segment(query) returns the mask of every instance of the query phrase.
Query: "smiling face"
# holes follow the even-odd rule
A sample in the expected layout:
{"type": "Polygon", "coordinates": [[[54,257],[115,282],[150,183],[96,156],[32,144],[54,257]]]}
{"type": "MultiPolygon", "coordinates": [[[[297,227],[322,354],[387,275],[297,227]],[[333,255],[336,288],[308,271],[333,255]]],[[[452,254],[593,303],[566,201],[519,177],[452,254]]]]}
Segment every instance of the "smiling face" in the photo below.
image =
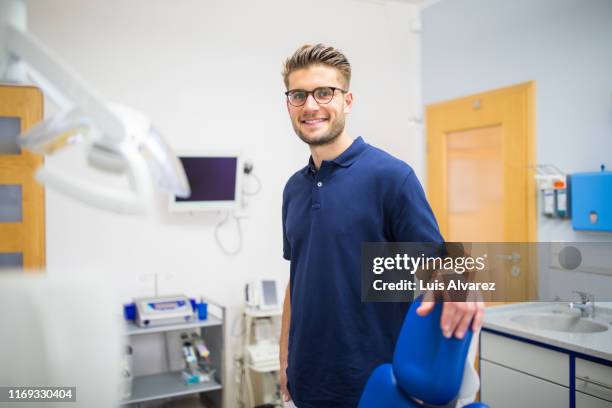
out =
{"type": "MultiPolygon", "coordinates": [[[[287,102],[287,106],[294,130],[301,140],[312,146],[318,146],[331,143],[341,135],[345,128],[345,117],[352,107],[352,92],[343,93],[336,89],[330,102],[325,104],[318,103],[310,93],[304,105],[296,107],[287,102]]],[[[308,67],[294,71],[288,76],[288,90],[302,90],[311,91],[320,87],[334,87],[340,89],[347,89],[339,71],[335,68],[323,65],[313,65],[308,67]]]]}

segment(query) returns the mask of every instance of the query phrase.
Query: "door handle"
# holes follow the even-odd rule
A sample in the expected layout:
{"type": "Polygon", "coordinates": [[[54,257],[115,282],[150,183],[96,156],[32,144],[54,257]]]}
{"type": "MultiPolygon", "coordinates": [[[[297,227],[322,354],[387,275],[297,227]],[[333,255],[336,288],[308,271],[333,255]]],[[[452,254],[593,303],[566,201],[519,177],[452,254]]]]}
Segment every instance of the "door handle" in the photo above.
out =
{"type": "Polygon", "coordinates": [[[581,380],[588,384],[592,384],[606,389],[610,391],[612,391],[612,385],[607,384],[603,382],[593,379],[588,376],[582,376],[576,375],[576,379],[577,379],[581,380]]]}
{"type": "Polygon", "coordinates": [[[514,252],[509,255],[497,255],[498,258],[504,260],[512,262],[517,263],[521,260],[521,256],[519,253],[515,252],[514,252]]]}

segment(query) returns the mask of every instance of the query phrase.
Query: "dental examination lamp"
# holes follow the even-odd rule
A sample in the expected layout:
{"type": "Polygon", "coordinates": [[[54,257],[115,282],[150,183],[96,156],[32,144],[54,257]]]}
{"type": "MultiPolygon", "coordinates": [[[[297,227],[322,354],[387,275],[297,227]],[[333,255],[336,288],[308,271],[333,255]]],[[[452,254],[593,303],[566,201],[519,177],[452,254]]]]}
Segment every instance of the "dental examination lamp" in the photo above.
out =
{"type": "Polygon", "coordinates": [[[151,214],[154,210],[156,187],[161,191],[181,197],[189,197],[190,189],[181,163],[146,116],[129,108],[107,103],[100,94],[40,41],[26,30],[26,7],[22,0],[0,0],[0,82],[23,84],[31,81],[38,85],[48,97],[60,107],[60,112],[36,125],[19,137],[18,143],[24,148],[43,155],[50,155],[70,145],[78,145],[85,149],[89,166],[107,173],[126,176],[129,182],[129,189],[101,185],[80,175],[80,171],[65,172],[46,164],[37,170],[36,179],[47,186],[66,195],[99,208],[127,214],[151,214]]]}

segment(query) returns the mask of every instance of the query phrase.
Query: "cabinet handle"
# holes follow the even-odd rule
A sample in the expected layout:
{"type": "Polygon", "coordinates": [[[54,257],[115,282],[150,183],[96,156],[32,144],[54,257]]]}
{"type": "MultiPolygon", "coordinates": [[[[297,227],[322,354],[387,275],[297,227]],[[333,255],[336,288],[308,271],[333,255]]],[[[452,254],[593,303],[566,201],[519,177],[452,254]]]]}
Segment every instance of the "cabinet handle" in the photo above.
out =
{"type": "Polygon", "coordinates": [[[587,383],[593,384],[606,389],[612,391],[612,385],[607,384],[603,382],[593,379],[592,379],[588,376],[582,376],[576,375],[576,379],[582,380],[583,381],[587,383]]]}

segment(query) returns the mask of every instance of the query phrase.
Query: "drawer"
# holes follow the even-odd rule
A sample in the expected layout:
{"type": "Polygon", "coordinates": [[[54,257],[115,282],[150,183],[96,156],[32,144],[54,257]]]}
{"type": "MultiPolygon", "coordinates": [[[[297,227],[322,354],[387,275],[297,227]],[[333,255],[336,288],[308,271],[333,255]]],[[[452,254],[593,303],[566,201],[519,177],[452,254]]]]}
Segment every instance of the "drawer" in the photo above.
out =
{"type": "Polygon", "coordinates": [[[488,361],[532,375],[564,386],[569,388],[569,355],[498,335],[482,331],[481,336],[481,358],[488,361]]]}
{"type": "Polygon", "coordinates": [[[612,402],[606,401],[580,392],[576,392],[576,408],[612,408],[612,402]]]}
{"type": "Polygon", "coordinates": [[[612,402],[612,367],[604,365],[578,358],[576,358],[576,381],[575,386],[577,391],[592,395],[612,402]]]}
{"type": "Polygon", "coordinates": [[[493,408],[515,408],[519,407],[540,408],[563,408],[569,406],[569,398],[570,392],[568,388],[486,361],[481,361],[481,401],[493,408]]]}

